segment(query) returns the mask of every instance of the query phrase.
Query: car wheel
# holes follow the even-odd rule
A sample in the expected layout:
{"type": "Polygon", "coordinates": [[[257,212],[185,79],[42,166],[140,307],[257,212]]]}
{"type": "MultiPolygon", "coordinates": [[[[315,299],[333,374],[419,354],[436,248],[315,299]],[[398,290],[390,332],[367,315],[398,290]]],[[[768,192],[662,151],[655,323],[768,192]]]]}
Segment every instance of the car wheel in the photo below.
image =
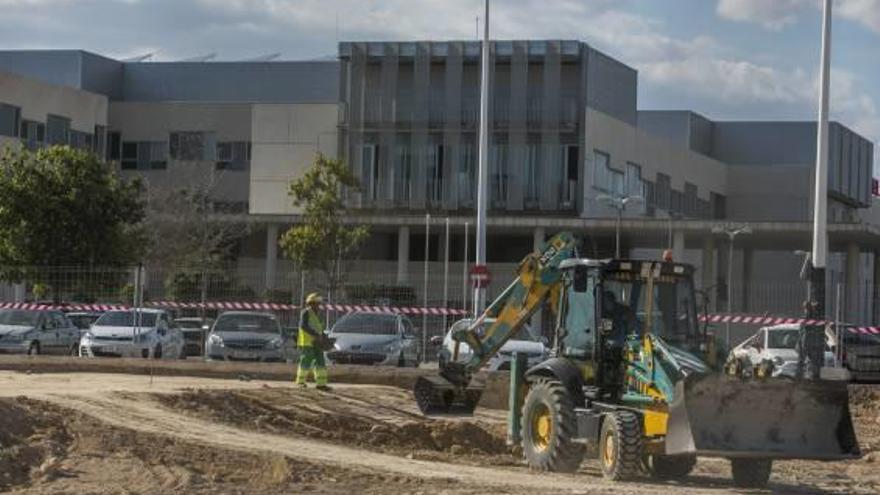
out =
{"type": "Polygon", "coordinates": [[[72,357],[77,357],[79,354],[79,347],[78,343],[72,345],[69,350],[68,355],[72,357]]]}
{"type": "Polygon", "coordinates": [[[30,344],[30,345],[27,352],[27,355],[34,356],[41,354],[40,343],[35,341],[30,344]]]}
{"type": "Polygon", "coordinates": [[[161,359],[162,357],[162,348],[161,344],[157,344],[154,350],[153,354],[153,358],[156,359],[161,359]]]}
{"type": "Polygon", "coordinates": [[[406,361],[402,352],[399,355],[397,363],[397,367],[401,368],[406,367],[406,361]]]}

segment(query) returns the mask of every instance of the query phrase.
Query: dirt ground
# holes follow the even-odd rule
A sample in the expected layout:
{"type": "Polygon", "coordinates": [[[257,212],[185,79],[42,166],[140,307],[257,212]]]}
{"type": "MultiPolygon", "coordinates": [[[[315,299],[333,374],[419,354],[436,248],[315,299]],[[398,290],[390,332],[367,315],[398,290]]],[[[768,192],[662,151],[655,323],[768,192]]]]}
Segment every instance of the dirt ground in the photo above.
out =
{"type": "Polygon", "coordinates": [[[880,493],[880,391],[863,386],[852,390],[852,408],[865,457],[857,461],[826,463],[788,461],[776,463],[769,491],[738,491],[731,486],[727,461],[701,459],[693,475],[681,483],[654,483],[647,479],[619,485],[602,480],[596,462],[588,460],[574,476],[530,473],[518,456],[504,445],[504,411],[480,408],[474,417],[425,418],[419,415],[408,392],[392,387],[365,385],[336,385],[333,391],[300,390],[279,382],[101,374],[43,374],[0,371],[0,492],[35,494],[86,493],[105,494],[128,493],[384,493],[507,493],[518,495],[537,492],[638,494],[727,493],[880,493]]]}

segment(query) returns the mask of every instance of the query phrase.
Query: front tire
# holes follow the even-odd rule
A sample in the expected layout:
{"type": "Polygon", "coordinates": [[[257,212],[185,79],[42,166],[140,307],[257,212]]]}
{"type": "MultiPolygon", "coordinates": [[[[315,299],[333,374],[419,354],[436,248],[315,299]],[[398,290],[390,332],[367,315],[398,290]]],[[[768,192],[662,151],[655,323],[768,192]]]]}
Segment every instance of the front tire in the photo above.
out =
{"type": "Polygon", "coordinates": [[[567,389],[559,381],[540,381],[531,385],[522,409],[522,421],[523,425],[522,438],[523,451],[529,465],[532,469],[555,472],[575,472],[581,464],[585,453],[585,445],[574,442],[577,434],[577,423],[573,401],[567,389]]]}
{"type": "Polygon", "coordinates": [[[683,478],[690,474],[696,464],[696,456],[687,455],[677,456],[653,455],[649,458],[648,468],[651,474],[655,479],[664,480],[671,480],[683,478]]]}
{"type": "Polygon", "coordinates": [[[615,481],[629,480],[635,478],[641,470],[642,451],[642,431],[640,417],[633,412],[621,410],[605,416],[602,426],[599,445],[599,454],[601,467],[605,477],[615,481]]]}
{"type": "Polygon", "coordinates": [[[731,459],[731,465],[734,485],[740,488],[762,488],[767,485],[772,469],[772,460],[768,459],[731,459]]]}
{"type": "Polygon", "coordinates": [[[39,342],[32,342],[29,347],[27,353],[27,355],[32,356],[36,356],[41,354],[41,351],[39,342]]]}
{"type": "Polygon", "coordinates": [[[156,359],[162,359],[162,348],[161,344],[157,344],[154,350],[153,354],[153,358],[156,359]]]}

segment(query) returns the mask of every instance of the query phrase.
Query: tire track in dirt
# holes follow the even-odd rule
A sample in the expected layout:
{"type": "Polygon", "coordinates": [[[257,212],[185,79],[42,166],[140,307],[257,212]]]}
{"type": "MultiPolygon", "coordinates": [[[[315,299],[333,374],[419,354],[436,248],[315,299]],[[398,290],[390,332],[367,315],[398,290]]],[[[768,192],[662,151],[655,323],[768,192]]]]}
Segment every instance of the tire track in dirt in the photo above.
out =
{"type": "Polygon", "coordinates": [[[86,397],[53,395],[45,398],[60,406],[76,410],[114,426],[150,433],[168,435],[184,440],[247,452],[272,453],[340,467],[385,472],[424,478],[455,480],[468,485],[504,488],[550,490],[595,494],[674,493],[705,493],[704,489],[693,489],[681,486],[662,486],[633,483],[615,484],[583,475],[551,475],[508,469],[467,466],[409,459],[303,439],[251,432],[174,413],[147,400],[114,395],[86,397]]]}

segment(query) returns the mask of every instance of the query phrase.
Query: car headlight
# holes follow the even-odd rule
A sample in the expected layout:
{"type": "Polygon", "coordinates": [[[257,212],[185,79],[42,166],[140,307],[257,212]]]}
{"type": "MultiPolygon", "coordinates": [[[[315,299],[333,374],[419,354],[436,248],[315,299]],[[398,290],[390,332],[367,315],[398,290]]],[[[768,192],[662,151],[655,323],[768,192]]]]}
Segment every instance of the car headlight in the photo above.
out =
{"type": "Polygon", "coordinates": [[[280,337],[276,337],[271,340],[267,343],[267,347],[271,349],[277,349],[281,348],[282,344],[282,340],[280,337]]]}
{"type": "Polygon", "coordinates": [[[94,336],[94,335],[92,332],[88,331],[81,336],[82,340],[86,340],[88,341],[93,340],[94,336]]]}
{"type": "Polygon", "coordinates": [[[208,340],[209,344],[214,345],[222,346],[223,344],[223,340],[219,335],[215,334],[211,334],[208,340]]]}
{"type": "Polygon", "coordinates": [[[385,346],[385,351],[391,352],[396,350],[397,348],[397,343],[395,342],[391,342],[385,346]]]}
{"type": "Polygon", "coordinates": [[[784,365],[784,361],[781,357],[777,356],[775,356],[772,361],[773,361],[774,365],[778,366],[780,367],[784,365]]]}

